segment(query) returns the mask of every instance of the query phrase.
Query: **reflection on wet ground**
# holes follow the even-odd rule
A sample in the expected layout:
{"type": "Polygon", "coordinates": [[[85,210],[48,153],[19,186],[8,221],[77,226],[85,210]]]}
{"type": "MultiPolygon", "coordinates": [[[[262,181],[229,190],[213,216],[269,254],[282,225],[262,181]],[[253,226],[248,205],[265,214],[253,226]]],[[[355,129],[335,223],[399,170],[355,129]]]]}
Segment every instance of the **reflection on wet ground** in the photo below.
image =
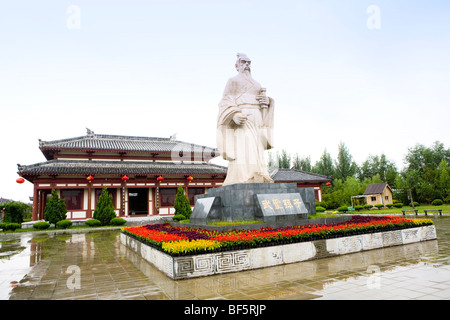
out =
{"type": "Polygon", "coordinates": [[[361,299],[450,299],[450,217],[437,217],[433,219],[437,227],[438,240],[376,250],[317,260],[242,272],[185,280],[174,281],[121,245],[118,230],[64,234],[0,234],[0,299],[147,299],[151,300],[182,299],[361,299]]]}

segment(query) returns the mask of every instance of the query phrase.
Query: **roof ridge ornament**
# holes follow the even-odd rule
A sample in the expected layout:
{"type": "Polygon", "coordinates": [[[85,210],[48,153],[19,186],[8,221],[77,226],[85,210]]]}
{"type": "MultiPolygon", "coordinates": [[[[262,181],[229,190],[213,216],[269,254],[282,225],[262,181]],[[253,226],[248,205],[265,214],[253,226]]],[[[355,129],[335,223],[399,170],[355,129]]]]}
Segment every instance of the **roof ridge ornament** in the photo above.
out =
{"type": "Polygon", "coordinates": [[[93,137],[94,135],[94,131],[93,131],[88,128],[86,128],[87,134],[89,137],[93,137]]]}
{"type": "Polygon", "coordinates": [[[170,136],[169,140],[172,141],[176,141],[177,135],[177,133],[174,133],[174,134],[170,136]]]}

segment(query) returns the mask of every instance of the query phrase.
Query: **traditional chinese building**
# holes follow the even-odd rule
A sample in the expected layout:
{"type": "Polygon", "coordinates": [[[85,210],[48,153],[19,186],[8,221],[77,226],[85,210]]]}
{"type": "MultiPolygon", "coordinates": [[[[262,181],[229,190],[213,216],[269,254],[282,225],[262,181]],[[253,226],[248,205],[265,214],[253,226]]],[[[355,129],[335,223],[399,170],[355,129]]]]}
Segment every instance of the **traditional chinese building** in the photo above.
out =
{"type": "MultiPolygon", "coordinates": [[[[18,174],[34,185],[32,221],[44,219],[44,211],[47,199],[53,189],[57,190],[60,197],[66,199],[67,219],[84,219],[92,217],[99,197],[104,187],[111,193],[117,216],[134,216],[169,215],[174,213],[173,205],[178,185],[183,186],[192,206],[194,206],[194,195],[206,193],[207,189],[222,186],[228,168],[211,163],[210,160],[218,156],[217,149],[180,141],[173,138],[138,137],[96,134],[88,129],[87,135],[73,138],[51,141],[39,141],[39,147],[47,161],[30,165],[18,165],[18,174]]],[[[321,200],[321,185],[331,179],[327,177],[307,173],[302,171],[279,169],[270,174],[275,182],[296,182],[298,187],[311,187],[315,189],[316,199],[321,200]]]]}
{"type": "Polygon", "coordinates": [[[32,220],[43,219],[46,200],[52,189],[57,190],[59,196],[66,199],[67,219],[82,219],[91,218],[103,188],[107,187],[112,196],[117,216],[164,215],[172,214],[174,201],[178,186],[182,185],[192,205],[194,204],[194,196],[206,192],[207,188],[221,186],[226,175],[226,168],[208,162],[215,157],[217,150],[203,146],[179,141],[172,138],[137,137],[95,134],[89,130],[86,136],[53,141],[39,141],[39,148],[46,158],[46,162],[23,166],[18,164],[19,175],[34,184],[33,207],[32,220]]]}
{"type": "Polygon", "coordinates": [[[332,179],[326,176],[314,173],[306,172],[301,170],[291,169],[286,169],[278,168],[271,171],[270,174],[271,178],[277,183],[297,183],[298,188],[314,188],[315,199],[320,202],[322,199],[322,185],[325,183],[330,183],[332,179]]]}

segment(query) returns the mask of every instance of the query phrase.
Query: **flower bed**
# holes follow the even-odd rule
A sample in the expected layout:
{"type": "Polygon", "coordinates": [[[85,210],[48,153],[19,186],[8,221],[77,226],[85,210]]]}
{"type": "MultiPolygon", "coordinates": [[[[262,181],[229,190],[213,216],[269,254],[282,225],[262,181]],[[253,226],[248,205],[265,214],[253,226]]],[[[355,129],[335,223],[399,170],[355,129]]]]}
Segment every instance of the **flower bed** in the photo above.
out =
{"type": "Polygon", "coordinates": [[[396,230],[424,226],[434,224],[430,219],[410,219],[394,216],[384,216],[380,217],[368,216],[353,216],[349,221],[326,225],[297,225],[288,227],[272,228],[268,227],[257,230],[233,230],[225,232],[221,232],[189,227],[174,227],[167,223],[165,224],[148,225],[136,227],[126,227],[122,228],[123,233],[173,256],[195,255],[199,254],[260,247],[341,237],[367,233],[396,230]]]}

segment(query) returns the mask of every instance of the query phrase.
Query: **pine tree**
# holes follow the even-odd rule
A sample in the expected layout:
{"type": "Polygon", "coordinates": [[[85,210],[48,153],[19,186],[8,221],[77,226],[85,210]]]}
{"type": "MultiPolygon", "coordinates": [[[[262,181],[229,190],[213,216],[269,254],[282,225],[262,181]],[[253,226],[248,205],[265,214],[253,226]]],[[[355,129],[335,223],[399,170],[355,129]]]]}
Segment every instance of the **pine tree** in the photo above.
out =
{"type": "Polygon", "coordinates": [[[45,207],[44,216],[44,220],[54,224],[56,225],[57,222],[66,219],[66,213],[67,213],[65,200],[64,199],[60,199],[56,191],[57,190],[52,190],[52,195],[48,200],[45,207]]]}
{"type": "Polygon", "coordinates": [[[319,161],[317,162],[316,163],[312,169],[312,172],[331,177],[334,177],[335,173],[335,169],[331,155],[327,151],[326,149],[325,149],[319,161]]]}
{"type": "Polygon", "coordinates": [[[108,225],[112,219],[116,217],[115,209],[113,204],[112,195],[108,193],[106,186],[102,191],[102,193],[99,198],[93,215],[93,218],[98,220],[100,221],[102,225],[108,225]]]}
{"type": "Polygon", "coordinates": [[[192,211],[189,200],[186,195],[182,186],[180,185],[178,188],[174,203],[175,215],[182,215],[187,219],[189,219],[192,212],[192,211]]]}
{"type": "Polygon", "coordinates": [[[352,157],[348,149],[342,141],[338,146],[338,154],[337,159],[335,162],[335,173],[336,177],[345,181],[347,177],[355,176],[358,168],[356,163],[352,159],[352,157]]]}

